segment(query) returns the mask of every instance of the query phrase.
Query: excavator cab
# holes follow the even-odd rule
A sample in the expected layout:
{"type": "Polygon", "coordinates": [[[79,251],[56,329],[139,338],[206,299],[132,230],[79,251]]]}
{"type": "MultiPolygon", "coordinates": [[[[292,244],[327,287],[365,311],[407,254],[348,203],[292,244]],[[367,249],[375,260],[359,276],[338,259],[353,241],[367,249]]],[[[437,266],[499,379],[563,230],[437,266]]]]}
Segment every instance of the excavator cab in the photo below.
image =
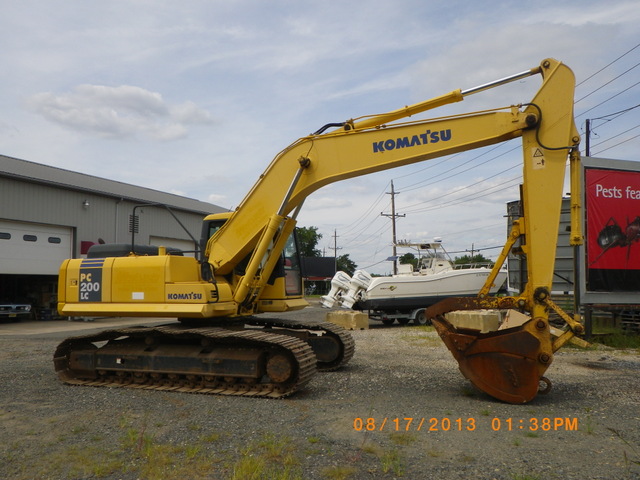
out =
{"type": "MultiPolygon", "coordinates": [[[[268,311],[282,311],[282,305],[292,305],[288,309],[286,306],[283,310],[295,309],[308,305],[303,296],[303,264],[300,254],[296,228],[294,228],[286,240],[280,256],[275,260],[275,264],[267,282],[261,294],[256,313],[268,311]]],[[[200,241],[201,251],[205,253],[207,243],[222,227],[231,218],[233,211],[207,215],[203,221],[202,232],[200,241]]],[[[251,259],[253,251],[242,260],[238,262],[231,275],[229,280],[235,283],[245,276],[247,266],[251,259]]],[[[207,278],[209,265],[204,257],[201,261],[203,270],[203,278],[207,278]]]]}

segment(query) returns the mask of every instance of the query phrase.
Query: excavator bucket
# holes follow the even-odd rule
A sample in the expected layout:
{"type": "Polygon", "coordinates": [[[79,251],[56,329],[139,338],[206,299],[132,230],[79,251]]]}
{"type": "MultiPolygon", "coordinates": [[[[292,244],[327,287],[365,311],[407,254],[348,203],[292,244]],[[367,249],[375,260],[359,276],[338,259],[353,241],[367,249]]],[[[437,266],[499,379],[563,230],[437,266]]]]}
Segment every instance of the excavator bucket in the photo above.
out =
{"type": "Polygon", "coordinates": [[[520,326],[484,333],[474,329],[464,328],[457,328],[444,318],[444,313],[455,310],[476,310],[486,308],[510,308],[514,306],[510,297],[500,299],[452,298],[439,303],[427,309],[426,314],[431,320],[438,333],[459,364],[460,371],[475,386],[482,391],[502,401],[515,404],[529,403],[538,393],[547,393],[552,385],[543,375],[552,360],[551,336],[548,324],[545,319],[532,319],[520,326]],[[501,301],[500,305],[496,304],[497,300],[501,301]]]}

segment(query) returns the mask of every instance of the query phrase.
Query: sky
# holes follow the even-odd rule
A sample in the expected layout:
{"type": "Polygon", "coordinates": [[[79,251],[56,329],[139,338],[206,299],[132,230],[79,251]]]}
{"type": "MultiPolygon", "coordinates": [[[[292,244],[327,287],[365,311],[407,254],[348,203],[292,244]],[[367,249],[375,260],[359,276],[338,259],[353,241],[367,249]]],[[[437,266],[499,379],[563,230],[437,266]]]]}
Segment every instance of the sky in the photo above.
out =
{"type": "MultiPolygon", "coordinates": [[[[54,0],[3,2],[0,23],[1,64],[0,87],[0,154],[176,194],[230,208],[237,206],[279,150],[328,123],[393,110],[461,88],[471,88],[536,66],[550,56],[567,64],[577,76],[575,114],[584,152],[585,120],[592,119],[591,156],[639,161],[640,108],[618,113],[640,104],[640,33],[640,12],[636,0],[583,0],[523,2],[489,0],[482,2],[411,0],[343,2],[237,0],[186,0],[181,2],[54,0]]],[[[441,238],[446,249],[456,257],[472,249],[494,259],[506,238],[506,202],[517,200],[522,163],[518,139],[500,145],[351,179],[326,186],[308,197],[298,219],[298,226],[317,227],[322,237],[318,246],[327,256],[347,254],[358,266],[374,273],[391,272],[391,222],[391,180],[394,184],[398,239],[420,242],[441,238]]],[[[528,102],[540,85],[539,77],[532,77],[430,113],[433,117],[528,102]]]]}

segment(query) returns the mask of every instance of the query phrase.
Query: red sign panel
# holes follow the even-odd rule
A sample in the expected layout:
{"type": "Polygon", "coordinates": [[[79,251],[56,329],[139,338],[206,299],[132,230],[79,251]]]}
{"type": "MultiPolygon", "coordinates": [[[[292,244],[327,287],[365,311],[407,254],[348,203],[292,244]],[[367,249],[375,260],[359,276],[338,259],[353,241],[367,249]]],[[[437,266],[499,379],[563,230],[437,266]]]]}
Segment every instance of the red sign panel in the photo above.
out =
{"type": "Polygon", "coordinates": [[[587,290],[612,291],[640,291],[640,212],[640,172],[591,168],[586,168],[585,173],[587,280],[587,290]]]}

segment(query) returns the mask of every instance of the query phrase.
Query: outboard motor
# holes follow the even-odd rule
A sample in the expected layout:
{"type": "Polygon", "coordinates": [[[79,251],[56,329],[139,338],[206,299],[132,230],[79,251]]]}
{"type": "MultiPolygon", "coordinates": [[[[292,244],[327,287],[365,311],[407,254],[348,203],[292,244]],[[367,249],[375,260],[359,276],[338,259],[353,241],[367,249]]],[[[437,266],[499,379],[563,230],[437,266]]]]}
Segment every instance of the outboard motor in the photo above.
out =
{"type": "Polygon", "coordinates": [[[342,293],[347,292],[351,281],[351,277],[343,271],[337,271],[330,283],[332,287],[330,291],[327,295],[322,297],[321,306],[325,308],[333,308],[337,302],[342,293]]]}
{"type": "Polygon", "coordinates": [[[351,309],[355,303],[359,300],[363,292],[367,289],[371,282],[372,278],[370,274],[363,270],[357,270],[351,279],[348,293],[342,297],[342,307],[345,308],[351,309]]]}

